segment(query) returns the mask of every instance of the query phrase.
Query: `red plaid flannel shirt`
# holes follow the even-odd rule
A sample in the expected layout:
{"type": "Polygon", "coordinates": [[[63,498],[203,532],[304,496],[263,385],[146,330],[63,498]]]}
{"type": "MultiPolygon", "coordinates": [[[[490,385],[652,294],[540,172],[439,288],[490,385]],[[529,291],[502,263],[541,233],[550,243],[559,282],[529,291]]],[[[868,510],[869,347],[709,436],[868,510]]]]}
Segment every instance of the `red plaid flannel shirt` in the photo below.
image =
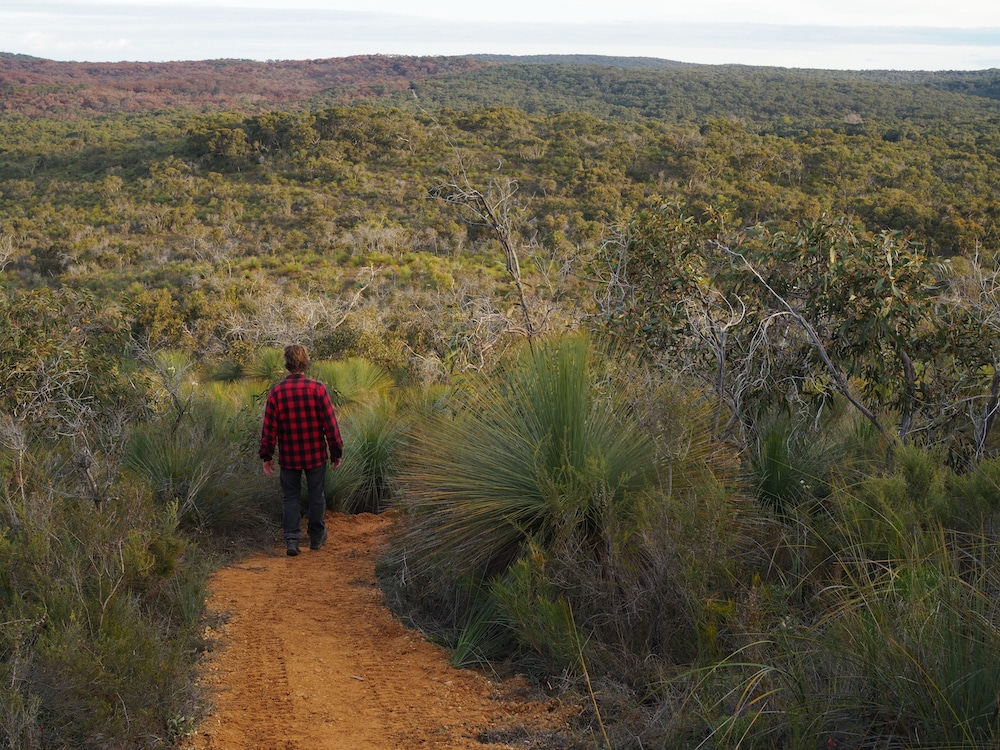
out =
{"type": "Polygon", "coordinates": [[[266,462],[273,458],[276,443],[279,453],[279,463],[282,468],[295,470],[311,469],[342,456],[343,445],[331,400],[324,384],[306,377],[300,373],[293,373],[271,388],[265,407],[259,455],[266,462]]]}

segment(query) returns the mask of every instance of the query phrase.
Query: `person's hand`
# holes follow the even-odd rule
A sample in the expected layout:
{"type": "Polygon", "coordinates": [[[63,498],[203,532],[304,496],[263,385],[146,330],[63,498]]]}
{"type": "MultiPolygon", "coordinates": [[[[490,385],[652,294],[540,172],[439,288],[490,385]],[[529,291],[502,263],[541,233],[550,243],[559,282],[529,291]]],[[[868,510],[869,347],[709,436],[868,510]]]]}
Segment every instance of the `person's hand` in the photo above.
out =
{"type": "Polygon", "coordinates": [[[269,476],[273,476],[274,472],[273,460],[263,461],[263,470],[265,475],[269,476]]]}
{"type": "Polygon", "coordinates": [[[332,463],[332,467],[335,471],[340,466],[342,462],[342,458],[338,457],[331,462],[332,463]]]}

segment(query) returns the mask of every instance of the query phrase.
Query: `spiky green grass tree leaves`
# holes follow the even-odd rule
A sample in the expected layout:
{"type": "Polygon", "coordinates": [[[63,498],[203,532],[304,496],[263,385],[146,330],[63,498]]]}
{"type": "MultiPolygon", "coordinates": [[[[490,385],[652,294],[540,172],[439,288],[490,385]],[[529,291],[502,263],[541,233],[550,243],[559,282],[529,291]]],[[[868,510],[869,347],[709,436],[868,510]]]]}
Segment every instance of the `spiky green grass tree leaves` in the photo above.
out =
{"type": "Polygon", "coordinates": [[[356,404],[369,404],[376,403],[395,389],[395,381],[390,373],[382,367],[360,358],[350,358],[345,360],[315,362],[310,366],[309,375],[325,384],[330,391],[333,404],[338,408],[349,407],[356,404]]]}
{"type": "Polygon", "coordinates": [[[225,533],[255,522],[265,512],[269,502],[267,484],[260,473],[256,452],[260,431],[258,402],[262,394],[252,383],[214,383],[187,394],[180,402],[181,406],[133,429],[125,446],[124,465],[143,479],[160,502],[178,502],[181,524],[225,533]]]}
{"type": "Polygon", "coordinates": [[[520,555],[529,540],[547,549],[562,539],[577,539],[600,555],[609,543],[608,517],[625,513],[659,483],[659,475],[654,441],[640,426],[615,379],[613,365],[585,336],[578,335],[538,342],[533,353],[528,347],[485,379],[456,394],[448,409],[441,411],[417,429],[403,478],[406,502],[419,528],[410,538],[416,558],[433,566],[486,575],[501,572],[520,555]]]}
{"type": "Polygon", "coordinates": [[[401,452],[406,440],[405,426],[397,418],[395,405],[390,399],[384,399],[377,404],[346,411],[339,421],[344,444],[344,459],[339,469],[327,471],[326,487],[328,506],[350,513],[380,513],[390,506],[394,497],[401,452]]]}
{"type": "Polygon", "coordinates": [[[281,379],[286,372],[283,349],[269,347],[259,351],[253,362],[246,367],[244,373],[247,377],[260,379],[270,382],[275,382],[281,379]]]}

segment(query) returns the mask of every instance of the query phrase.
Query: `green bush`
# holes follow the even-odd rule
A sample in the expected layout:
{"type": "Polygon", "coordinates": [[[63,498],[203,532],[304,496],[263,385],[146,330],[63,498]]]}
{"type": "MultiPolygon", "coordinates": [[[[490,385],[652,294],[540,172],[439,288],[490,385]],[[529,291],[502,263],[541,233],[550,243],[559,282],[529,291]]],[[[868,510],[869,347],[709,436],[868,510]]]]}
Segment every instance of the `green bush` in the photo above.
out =
{"type": "Polygon", "coordinates": [[[949,524],[960,529],[974,530],[993,526],[1000,507],[1000,458],[994,457],[982,461],[961,473],[952,473],[946,479],[947,520],[949,524]]]}
{"type": "Polygon", "coordinates": [[[544,569],[544,553],[540,550],[534,550],[516,561],[491,587],[491,592],[501,607],[518,643],[544,662],[546,669],[553,674],[567,670],[580,674],[583,655],[569,600],[558,594],[544,569]]]}
{"type": "Polygon", "coordinates": [[[224,532],[238,529],[259,521],[268,495],[267,484],[261,474],[256,455],[260,432],[259,394],[255,385],[242,383],[226,384],[215,383],[197,389],[180,405],[151,422],[134,426],[124,451],[124,465],[145,480],[161,502],[177,502],[181,521],[187,525],[224,532]]]}
{"type": "Polygon", "coordinates": [[[918,446],[906,445],[896,447],[892,455],[893,466],[863,478],[848,491],[842,492],[840,507],[843,519],[844,538],[832,544],[846,548],[859,544],[867,557],[897,559],[920,554],[928,539],[927,530],[943,523],[950,514],[945,482],[949,473],[939,455],[918,446]]]}
{"type": "Polygon", "coordinates": [[[196,716],[200,703],[193,679],[194,660],[204,609],[204,567],[192,564],[193,553],[179,534],[176,505],[156,505],[144,488],[119,482],[113,488],[113,497],[100,509],[88,502],[66,501],[67,492],[18,491],[5,481],[0,558],[5,573],[0,577],[0,658],[3,687],[0,691],[0,742],[8,747],[133,747],[161,745],[178,739],[179,718],[196,716]]]}

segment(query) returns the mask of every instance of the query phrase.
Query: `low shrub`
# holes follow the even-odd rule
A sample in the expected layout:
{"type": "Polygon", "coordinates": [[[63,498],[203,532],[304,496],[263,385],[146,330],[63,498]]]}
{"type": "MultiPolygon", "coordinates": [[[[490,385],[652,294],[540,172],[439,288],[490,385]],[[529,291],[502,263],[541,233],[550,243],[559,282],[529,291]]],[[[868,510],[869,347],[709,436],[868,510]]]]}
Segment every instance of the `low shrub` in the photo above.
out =
{"type": "Polygon", "coordinates": [[[206,566],[193,563],[197,555],[179,533],[177,504],[158,504],[142,485],[119,482],[113,486],[113,498],[99,508],[92,503],[70,500],[52,484],[46,494],[5,479],[3,490],[4,523],[0,541],[0,675],[0,743],[7,747],[30,748],[56,747],[105,748],[160,746],[178,740],[179,717],[192,717],[202,710],[193,675],[204,605],[206,566]]]}

